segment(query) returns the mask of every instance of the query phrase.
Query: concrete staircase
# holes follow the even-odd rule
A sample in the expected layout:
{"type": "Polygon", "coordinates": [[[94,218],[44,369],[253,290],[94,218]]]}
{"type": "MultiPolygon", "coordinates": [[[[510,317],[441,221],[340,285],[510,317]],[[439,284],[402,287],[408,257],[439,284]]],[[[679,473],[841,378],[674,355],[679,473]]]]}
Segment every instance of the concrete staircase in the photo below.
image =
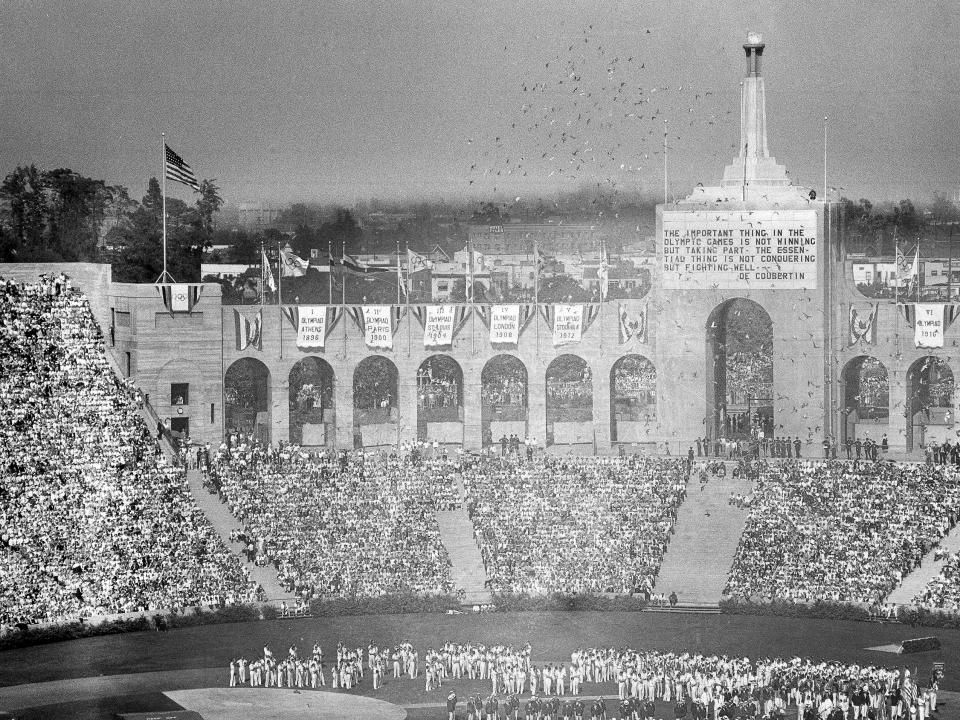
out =
{"type": "Polygon", "coordinates": [[[461,500],[459,509],[435,511],[442,540],[452,563],[451,573],[453,582],[465,592],[465,604],[483,604],[491,602],[490,592],[485,588],[486,574],[481,554],[474,538],[472,523],[465,509],[465,492],[461,480],[457,478],[461,500]]]}
{"type": "Polygon", "coordinates": [[[680,507],[673,534],[656,581],[655,592],[669,596],[671,592],[676,592],[680,604],[686,608],[699,608],[716,607],[721,596],[748,513],[728,503],[731,493],[748,494],[752,489],[752,482],[732,479],[733,463],[727,463],[727,478],[712,477],[701,492],[698,478],[694,476],[689,482],[687,498],[680,507]]]}
{"type": "Polygon", "coordinates": [[[960,551],[960,524],[957,524],[943,539],[941,543],[924,556],[920,566],[908,575],[903,581],[887,598],[887,602],[903,605],[910,605],[913,599],[933,578],[937,577],[951,555],[960,551]],[[945,549],[949,555],[943,559],[934,561],[934,552],[939,548],[945,549]]]}
{"type": "Polygon", "coordinates": [[[275,603],[285,599],[288,603],[296,599],[293,594],[284,590],[278,581],[276,570],[271,566],[260,566],[246,561],[246,557],[243,553],[244,544],[230,541],[231,531],[242,530],[242,525],[230,512],[226,504],[222,503],[217,495],[209,492],[204,486],[202,473],[196,469],[187,471],[187,480],[191,494],[197,504],[207,517],[226,546],[239,557],[250,572],[251,579],[263,588],[268,601],[275,603]]]}

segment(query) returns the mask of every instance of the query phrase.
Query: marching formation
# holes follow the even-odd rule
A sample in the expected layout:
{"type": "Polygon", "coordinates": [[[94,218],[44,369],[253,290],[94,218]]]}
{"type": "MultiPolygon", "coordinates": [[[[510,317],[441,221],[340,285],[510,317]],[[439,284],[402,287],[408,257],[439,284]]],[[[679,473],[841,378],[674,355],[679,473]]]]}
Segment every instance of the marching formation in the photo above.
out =
{"type": "MultiPolygon", "coordinates": [[[[523,717],[527,720],[573,720],[614,717],[635,720],[661,718],[665,707],[678,719],[784,718],[790,710],[803,720],[927,718],[938,706],[939,672],[923,679],[911,675],[910,670],[832,662],[815,662],[805,658],[750,658],[616,648],[579,648],[566,659],[547,663],[533,661],[533,646],[494,645],[448,642],[424,653],[425,692],[446,690],[445,704],[449,717],[482,720],[523,717]],[[466,684],[469,692],[462,704],[455,691],[466,684]],[[476,687],[489,683],[487,692],[476,687]]],[[[371,642],[365,650],[337,644],[336,661],[329,669],[330,689],[370,691],[382,688],[387,674],[398,682],[415,681],[420,677],[420,655],[409,642],[382,648],[371,642]],[[362,684],[369,674],[370,686],[362,684]]],[[[324,656],[318,643],[306,658],[294,644],[279,662],[268,645],[252,660],[233,658],[229,666],[229,686],[326,689],[324,656]]]]}

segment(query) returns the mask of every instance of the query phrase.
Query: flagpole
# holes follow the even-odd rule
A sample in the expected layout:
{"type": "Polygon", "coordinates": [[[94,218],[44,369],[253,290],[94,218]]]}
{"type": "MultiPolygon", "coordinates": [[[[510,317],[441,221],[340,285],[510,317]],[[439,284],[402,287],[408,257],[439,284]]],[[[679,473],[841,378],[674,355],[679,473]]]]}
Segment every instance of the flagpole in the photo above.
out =
{"type": "Polygon", "coordinates": [[[405,281],[406,293],[406,303],[407,309],[406,313],[407,325],[408,351],[408,357],[410,357],[412,344],[411,331],[410,308],[410,294],[412,290],[412,286],[410,282],[411,270],[410,253],[407,241],[405,240],[404,244],[405,252],[408,262],[407,277],[405,281]]]}
{"type": "Polygon", "coordinates": [[[328,238],[328,304],[333,306],[333,285],[335,269],[335,263],[333,262],[332,249],[332,240],[328,238]]]}
{"type": "Polygon", "coordinates": [[[266,290],[264,262],[265,254],[264,244],[262,240],[261,243],[261,293],[260,300],[261,308],[264,304],[265,294],[266,290]]]}
{"type": "Polygon", "coordinates": [[[341,263],[341,304],[345,306],[345,240],[342,240],[341,263]]]}
{"type": "Polygon", "coordinates": [[[166,193],[165,189],[166,169],[166,152],[165,133],[161,133],[162,143],[162,155],[163,159],[161,169],[161,176],[162,188],[161,192],[162,198],[162,230],[163,252],[163,269],[160,278],[161,281],[168,281],[173,279],[168,273],[167,256],[167,234],[166,211],[166,193]]]}
{"type": "Polygon", "coordinates": [[[279,335],[279,356],[282,360],[283,330],[282,292],[282,286],[283,266],[282,257],[280,249],[281,240],[278,240],[278,294],[277,301],[279,313],[279,322],[280,326],[279,335]]]}
{"type": "Polygon", "coordinates": [[[824,200],[827,201],[827,125],[828,117],[824,115],[823,122],[823,188],[824,200]]]}
{"type": "Polygon", "coordinates": [[[397,302],[398,306],[402,304],[401,295],[401,272],[400,249],[399,237],[396,241],[397,265],[397,302]]]}

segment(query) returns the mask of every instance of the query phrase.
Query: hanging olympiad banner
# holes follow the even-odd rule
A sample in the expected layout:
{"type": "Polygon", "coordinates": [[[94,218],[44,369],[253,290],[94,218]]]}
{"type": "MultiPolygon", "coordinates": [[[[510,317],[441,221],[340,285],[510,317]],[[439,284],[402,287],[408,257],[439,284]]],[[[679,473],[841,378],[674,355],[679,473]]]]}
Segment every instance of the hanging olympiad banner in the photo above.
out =
{"type": "Polygon", "coordinates": [[[915,346],[919,348],[940,348],[944,346],[945,315],[944,311],[945,305],[941,303],[917,303],[915,307],[915,319],[914,323],[915,335],[915,346]]]}
{"type": "Polygon", "coordinates": [[[583,326],[583,305],[554,305],[553,342],[554,347],[571,344],[575,344],[581,341],[583,326]]]}
{"type": "Polygon", "coordinates": [[[366,345],[371,348],[393,349],[393,335],[392,314],[393,306],[387,305],[378,305],[376,306],[362,306],[364,325],[364,337],[366,345]]]}
{"type": "Polygon", "coordinates": [[[297,346],[303,348],[323,348],[325,344],[327,317],[327,306],[303,306],[298,308],[297,346]]]}
{"type": "Polygon", "coordinates": [[[493,305],[491,309],[489,330],[491,343],[510,344],[517,344],[519,339],[520,323],[520,305],[493,305]]]}
{"type": "Polygon", "coordinates": [[[455,306],[451,305],[428,305],[426,309],[424,325],[424,347],[446,346],[451,345],[453,339],[455,306]]]}

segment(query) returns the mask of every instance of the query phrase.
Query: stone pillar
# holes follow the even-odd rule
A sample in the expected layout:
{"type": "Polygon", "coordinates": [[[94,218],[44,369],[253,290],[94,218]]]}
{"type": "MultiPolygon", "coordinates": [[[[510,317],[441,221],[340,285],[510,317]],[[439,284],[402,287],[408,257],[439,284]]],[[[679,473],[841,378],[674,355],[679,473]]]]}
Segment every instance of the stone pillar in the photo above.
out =
{"type": "Polygon", "coordinates": [[[482,449],[482,403],[481,370],[470,367],[464,371],[463,400],[463,420],[464,426],[463,443],[464,449],[478,451],[482,449]]]}
{"type": "Polygon", "coordinates": [[[335,448],[350,450],[354,448],[354,414],[352,385],[353,381],[352,376],[337,380],[334,387],[334,398],[336,422],[335,448]]]}

